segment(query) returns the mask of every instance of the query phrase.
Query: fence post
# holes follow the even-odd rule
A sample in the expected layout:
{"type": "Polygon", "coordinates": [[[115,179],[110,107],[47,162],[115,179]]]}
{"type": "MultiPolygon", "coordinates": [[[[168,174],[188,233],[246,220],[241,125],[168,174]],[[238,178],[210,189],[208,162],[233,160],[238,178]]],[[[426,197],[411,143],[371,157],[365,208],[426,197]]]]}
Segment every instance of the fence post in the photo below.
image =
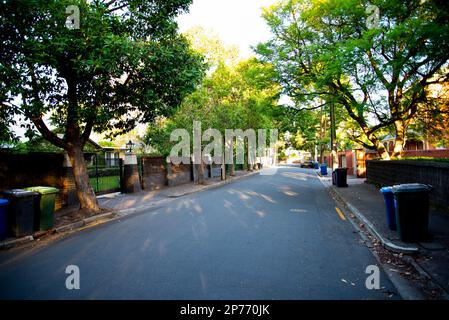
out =
{"type": "Polygon", "coordinates": [[[94,155],[95,159],[95,166],[96,182],[96,187],[95,191],[98,192],[99,190],[99,182],[98,165],[98,161],[97,154],[94,155]]]}
{"type": "Polygon", "coordinates": [[[125,193],[134,193],[142,191],[141,187],[139,174],[138,169],[137,159],[136,155],[131,153],[125,154],[124,167],[124,189],[125,193]]]}
{"type": "Polygon", "coordinates": [[[119,158],[119,176],[120,192],[123,193],[125,192],[124,179],[123,169],[124,167],[124,160],[121,158],[119,158]]]}

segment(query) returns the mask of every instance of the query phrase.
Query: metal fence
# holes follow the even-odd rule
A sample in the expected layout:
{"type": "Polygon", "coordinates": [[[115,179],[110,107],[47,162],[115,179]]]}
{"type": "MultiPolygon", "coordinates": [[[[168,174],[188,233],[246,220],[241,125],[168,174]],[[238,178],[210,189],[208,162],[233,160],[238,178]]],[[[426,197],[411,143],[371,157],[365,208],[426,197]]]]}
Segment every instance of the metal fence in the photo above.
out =
{"type": "Polygon", "coordinates": [[[94,190],[95,194],[105,194],[110,193],[117,192],[121,191],[121,189],[123,178],[123,159],[106,159],[100,154],[94,154],[92,160],[91,164],[88,168],[88,172],[90,180],[90,183],[94,190]]]}

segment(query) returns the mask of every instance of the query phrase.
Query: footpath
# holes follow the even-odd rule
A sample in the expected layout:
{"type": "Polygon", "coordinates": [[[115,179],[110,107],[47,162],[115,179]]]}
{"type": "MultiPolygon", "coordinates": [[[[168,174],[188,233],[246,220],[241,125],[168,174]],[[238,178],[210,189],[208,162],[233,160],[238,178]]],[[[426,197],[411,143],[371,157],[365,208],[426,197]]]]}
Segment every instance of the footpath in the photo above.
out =
{"type": "Polygon", "coordinates": [[[330,169],[327,176],[322,176],[318,173],[320,179],[334,198],[343,203],[352,216],[357,219],[358,225],[362,227],[386,249],[394,254],[395,257],[400,257],[412,265],[418,273],[432,283],[433,287],[440,289],[439,299],[448,299],[449,294],[449,214],[431,207],[429,213],[429,231],[431,235],[431,239],[429,242],[407,243],[401,241],[397,232],[389,229],[387,224],[385,204],[383,196],[379,191],[379,187],[371,184],[365,183],[365,178],[357,178],[349,176],[347,180],[348,187],[337,187],[332,184],[332,175],[330,169]]]}

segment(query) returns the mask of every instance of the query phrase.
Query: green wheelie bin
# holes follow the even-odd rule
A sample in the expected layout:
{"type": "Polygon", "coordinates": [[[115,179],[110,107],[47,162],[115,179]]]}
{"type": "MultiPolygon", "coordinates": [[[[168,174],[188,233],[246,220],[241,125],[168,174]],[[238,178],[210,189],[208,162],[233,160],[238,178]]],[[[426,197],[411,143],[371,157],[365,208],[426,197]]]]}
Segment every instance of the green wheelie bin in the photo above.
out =
{"type": "Polygon", "coordinates": [[[394,185],[391,189],[394,196],[394,203],[398,234],[403,242],[416,242],[429,240],[428,226],[429,214],[429,193],[432,191],[433,187],[428,185],[416,183],[406,184],[394,185]]]}
{"type": "Polygon", "coordinates": [[[27,190],[36,192],[40,195],[36,198],[36,202],[34,206],[35,210],[34,221],[34,231],[44,231],[49,230],[53,228],[54,220],[54,213],[56,196],[59,191],[57,188],[42,186],[37,186],[35,187],[31,187],[24,189],[27,190]]]}

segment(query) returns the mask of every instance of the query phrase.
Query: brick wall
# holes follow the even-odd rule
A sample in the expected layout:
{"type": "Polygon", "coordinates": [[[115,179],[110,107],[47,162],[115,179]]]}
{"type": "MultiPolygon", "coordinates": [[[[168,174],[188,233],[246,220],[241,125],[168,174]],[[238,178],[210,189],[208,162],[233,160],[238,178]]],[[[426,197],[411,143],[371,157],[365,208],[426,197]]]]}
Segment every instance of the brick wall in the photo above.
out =
{"type": "Polygon", "coordinates": [[[366,161],[367,169],[367,173],[366,178],[367,182],[374,183],[381,185],[391,185],[403,183],[419,183],[430,184],[435,188],[430,195],[431,202],[437,205],[445,208],[449,210],[449,163],[444,163],[421,161],[409,161],[405,160],[399,161],[388,161],[371,160],[366,161]]]}
{"type": "MultiPolygon", "coordinates": [[[[354,151],[352,150],[348,150],[344,151],[340,151],[337,153],[339,161],[339,167],[345,167],[347,168],[347,174],[350,175],[354,175],[355,170],[354,165],[355,167],[354,160],[354,151]],[[346,165],[344,166],[343,164],[343,160],[344,156],[346,160],[346,165]]],[[[329,168],[332,168],[333,164],[333,160],[331,156],[329,155],[325,160],[329,168]]]]}
{"type": "Polygon", "coordinates": [[[347,174],[350,175],[354,175],[354,151],[352,150],[345,150],[347,151],[338,152],[339,162],[339,167],[346,167],[347,169],[347,174]],[[343,164],[343,158],[347,159],[346,160],[346,165],[343,164]]]}
{"type": "Polygon", "coordinates": [[[72,168],[64,167],[64,155],[61,153],[38,153],[16,154],[5,152],[0,152],[0,190],[29,187],[34,186],[49,186],[57,188],[60,190],[56,198],[56,210],[67,205],[77,204],[76,190],[73,178],[72,168]]]}
{"type": "Polygon", "coordinates": [[[190,164],[182,164],[176,165],[172,163],[168,163],[170,164],[167,164],[167,183],[169,187],[174,186],[185,184],[191,182],[193,179],[192,165],[190,164]]]}
{"type": "MultiPolygon", "coordinates": [[[[165,164],[165,159],[161,157],[141,157],[142,175],[142,188],[145,190],[156,190],[167,186],[171,187],[188,183],[193,181],[197,181],[198,171],[197,165],[187,164],[182,164],[176,165],[172,163],[165,164]]],[[[217,164],[213,164],[211,165],[204,165],[204,171],[205,179],[221,176],[221,165],[217,164]]]]}
{"type": "Polygon", "coordinates": [[[168,182],[167,177],[167,171],[165,163],[165,159],[162,157],[141,157],[142,178],[141,176],[142,184],[142,188],[145,190],[157,190],[167,186],[168,182]]]}

